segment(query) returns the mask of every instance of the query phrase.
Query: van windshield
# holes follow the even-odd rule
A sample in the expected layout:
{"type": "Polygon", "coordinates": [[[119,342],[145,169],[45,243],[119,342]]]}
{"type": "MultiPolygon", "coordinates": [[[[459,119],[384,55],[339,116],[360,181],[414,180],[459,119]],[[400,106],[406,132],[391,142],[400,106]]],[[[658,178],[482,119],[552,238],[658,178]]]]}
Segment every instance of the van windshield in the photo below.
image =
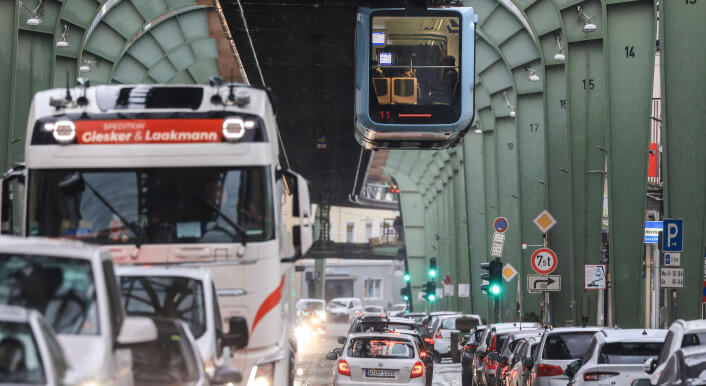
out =
{"type": "Polygon", "coordinates": [[[194,337],[198,338],[203,335],[206,329],[206,317],[203,287],[199,281],[192,279],[180,277],[146,276],[120,276],[120,282],[125,309],[129,315],[174,318],[184,321],[189,327],[194,337]]]}
{"type": "Polygon", "coordinates": [[[98,306],[96,300],[96,290],[90,260],[74,259],[48,256],[10,254],[0,254],[0,304],[14,305],[34,309],[43,314],[57,334],[98,335],[100,330],[99,325],[98,306]]]}

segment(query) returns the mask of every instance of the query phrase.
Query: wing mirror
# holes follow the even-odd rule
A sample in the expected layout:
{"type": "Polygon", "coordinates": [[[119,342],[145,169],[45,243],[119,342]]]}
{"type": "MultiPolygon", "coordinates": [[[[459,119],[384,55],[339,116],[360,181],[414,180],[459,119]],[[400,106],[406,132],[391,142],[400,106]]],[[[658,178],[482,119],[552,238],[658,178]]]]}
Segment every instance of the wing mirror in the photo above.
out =
{"type": "Polygon", "coordinates": [[[325,357],[328,360],[336,360],[338,358],[338,354],[336,352],[332,351],[332,352],[327,353],[325,357]]]}
{"type": "Polygon", "coordinates": [[[568,364],[565,370],[565,374],[570,378],[573,378],[576,374],[582,365],[582,360],[578,359],[568,364]]]}
{"type": "Polygon", "coordinates": [[[337,338],[337,342],[342,345],[345,345],[347,341],[347,338],[344,336],[340,336],[337,338]]]}
{"type": "Polygon", "coordinates": [[[529,369],[530,368],[532,368],[534,364],[532,358],[523,358],[522,361],[523,366],[524,366],[529,369]]]}
{"type": "Polygon", "coordinates": [[[503,364],[507,365],[508,363],[508,357],[504,356],[499,356],[498,361],[502,363],[503,364]]]}
{"type": "Polygon", "coordinates": [[[230,367],[226,366],[220,366],[215,368],[214,375],[210,379],[210,383],[215,385],[218,384],[236,384],[242,381],[242,376],[240,372],[230,367]]]}
{"type": "Polygon", "coordinates": [[[129,316],[124,319],[117,338],[117,346],[126,347],[136,344],[150,342],[156,340],[158,336],[157,328],[153,320],[147,317],[137,316],[129,316]]]}
{"type": "Polygon", "coordinates": [[[234,316],[229,319],[229,332],[223,336],[223,341],[224,345],[233,348],[233,350],[238,350],[248,346],[249,336],[247,322],[245,318],[238,316],[234,316]]]}
{"type": "Polygon", "coordinates": [[[656,369],[658,364],[657,359],[657,357],[652,357],[648,359],[644,362],[643,369],[647,374],[652,374],[655,370],[656,369]]]}
{"type": "Polygon", "coordinates": [[[498,353],[496,352],[492,352],[488,354],[488,359],[493,361],[497,361],[498,359],[498,353]]]}

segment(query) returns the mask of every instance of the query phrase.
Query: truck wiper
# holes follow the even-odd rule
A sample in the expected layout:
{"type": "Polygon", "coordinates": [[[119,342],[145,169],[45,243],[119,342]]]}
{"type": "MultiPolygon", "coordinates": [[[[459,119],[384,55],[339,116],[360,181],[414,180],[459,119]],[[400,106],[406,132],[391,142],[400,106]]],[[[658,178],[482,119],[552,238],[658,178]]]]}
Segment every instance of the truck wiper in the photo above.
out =
{"type": "Polygon", "coordinates": [[[225,213],[219,208],[209,201],[203,197],[198,195],[194,196],[203,204],[209,208],[220,217],[241,235],[241,242],[244,248],[247,245],[248,237],[246,230],[241,226],[235,222],[225,213]]]}

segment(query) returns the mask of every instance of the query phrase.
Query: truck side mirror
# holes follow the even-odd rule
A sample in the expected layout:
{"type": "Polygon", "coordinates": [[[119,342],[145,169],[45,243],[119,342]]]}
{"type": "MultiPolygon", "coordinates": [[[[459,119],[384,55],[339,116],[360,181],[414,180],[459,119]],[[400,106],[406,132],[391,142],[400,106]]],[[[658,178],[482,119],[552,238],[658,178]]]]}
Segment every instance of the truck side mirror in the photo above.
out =
{"type": "Polygon", "coordinates": [[[238,350],[248,346],[249,336],[247,322],[245,318],[238,316],[234,316],[229,319],[229,332],[223,336],[223,341],[224,345],[233,348],[233,350],[238,350]]]}

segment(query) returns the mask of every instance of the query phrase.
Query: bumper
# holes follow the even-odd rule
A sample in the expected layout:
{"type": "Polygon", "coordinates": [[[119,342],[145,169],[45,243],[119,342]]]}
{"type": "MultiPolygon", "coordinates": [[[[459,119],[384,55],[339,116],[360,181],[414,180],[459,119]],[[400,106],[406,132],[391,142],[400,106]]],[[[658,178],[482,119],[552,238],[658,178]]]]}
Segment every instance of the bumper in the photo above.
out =
{"type": "Polygon", "coordinates": [[[382,385],[396,385],[419,386],[425,386],[426,382],[426,376],[415,378],[408,381],[407,383],[399,381],[391,380],[378,379],[374,379],[362,381],[352,381],[350,377],[346,376],[341,376],[337,375],[334,379],[334,385],[339,386],[359,386],[382,385]]]}

